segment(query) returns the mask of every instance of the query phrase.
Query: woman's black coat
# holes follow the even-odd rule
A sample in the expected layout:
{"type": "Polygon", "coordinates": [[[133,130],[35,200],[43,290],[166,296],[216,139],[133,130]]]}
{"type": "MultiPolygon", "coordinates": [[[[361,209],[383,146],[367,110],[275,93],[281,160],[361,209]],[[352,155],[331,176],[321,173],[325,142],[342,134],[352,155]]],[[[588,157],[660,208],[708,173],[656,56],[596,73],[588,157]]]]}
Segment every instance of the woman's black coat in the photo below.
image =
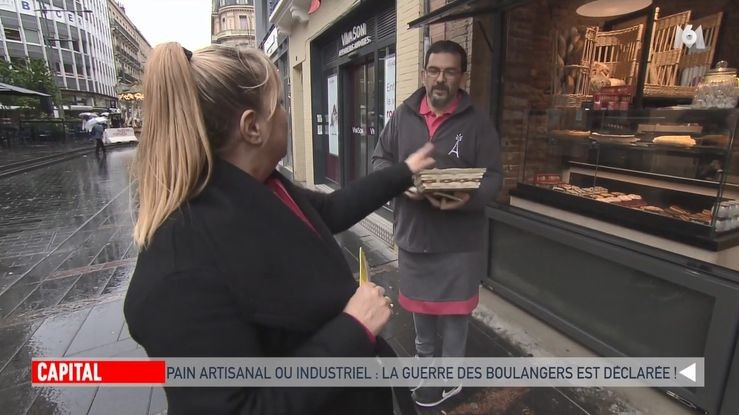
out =
{"type": "MultiPolygon", "coordinates": [[[[323,194],[296,187],[283,177],[276,174],[318,233],[312,230],[263,184],[229,163],[219,160],[215,165],[212,180],[200,195],[184,205],[157,230],[149,246],[141,252],[126,297],[124,310],[131,336],[153,357],[364,357],[375,355],[375,348],[361,324],[341,311],[358,286],[332,234],[346,230],[411,185],[411,173],[405,163],[374,173],[330,194],[323,194]]],[[[392,414],[390,389],[382,388],[166,388],[170,413],[245,414],[392,414]]],[[[379,337],[377,346],[386,346],[379,337]]]]}

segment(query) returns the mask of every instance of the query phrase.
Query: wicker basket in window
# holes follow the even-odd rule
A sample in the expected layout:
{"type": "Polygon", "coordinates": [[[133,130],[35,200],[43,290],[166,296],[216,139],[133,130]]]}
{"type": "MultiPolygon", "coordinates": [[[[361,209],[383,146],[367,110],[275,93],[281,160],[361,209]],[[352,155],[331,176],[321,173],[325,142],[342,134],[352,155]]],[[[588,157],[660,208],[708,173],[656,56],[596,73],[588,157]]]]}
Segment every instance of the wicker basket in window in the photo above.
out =
{"type": "Polygon", "coordinates": [[[414,176],[414,183],[419,192],[423,193],[442,192],[471,191],[476,190],[479,186],[486,169],[484,168],[450,168],[448,169],[436,169],[424,170],[414,176]]]}

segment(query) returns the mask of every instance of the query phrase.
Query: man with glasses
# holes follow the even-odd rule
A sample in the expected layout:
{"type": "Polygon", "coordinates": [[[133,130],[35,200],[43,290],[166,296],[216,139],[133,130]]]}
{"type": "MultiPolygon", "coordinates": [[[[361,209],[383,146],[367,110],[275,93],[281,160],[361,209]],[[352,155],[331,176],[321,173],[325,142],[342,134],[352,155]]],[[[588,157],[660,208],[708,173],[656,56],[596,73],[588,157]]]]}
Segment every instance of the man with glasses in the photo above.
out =
{"type": "MultiPolygon", "coordinates": [[[[502,183],[499,137],[488,117],[473,107],[469,94],[459,88],[467,78],[467,54],[459,44],[445,40],[433,43],[426,53],[422,87],[399,106],[383,130],[373,154],[373,166],[375,170],[383,169],[403,160],[426,142],[433,143],[436,168],[487,168],[478,191],[470,193],[458,192],[448,197],[417,194],[413,189],[394,202],[395,228],[400,277],[399,304],[414,315],[416,354],[420,357],[464,357],[470,315],[479,302],[479,284],[485,272],[485,251],[486,221],[483,208],[497,195],[502,183]],[[443,340],[441,350],[434,350],[437,332],[443,340]]],[[[417,387],[412,394],[419,406],[433,407],[462,391],[460,384],[443,388],[417,387]]]]}

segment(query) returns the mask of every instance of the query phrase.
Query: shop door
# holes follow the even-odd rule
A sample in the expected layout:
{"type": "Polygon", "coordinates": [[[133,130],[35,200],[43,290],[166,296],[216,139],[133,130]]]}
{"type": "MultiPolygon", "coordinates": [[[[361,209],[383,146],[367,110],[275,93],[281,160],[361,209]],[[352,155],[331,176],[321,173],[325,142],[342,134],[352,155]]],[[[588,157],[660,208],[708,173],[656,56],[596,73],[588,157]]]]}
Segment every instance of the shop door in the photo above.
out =
{"type": "Polygon", "coordinates": [[[351,182],[365,176],[372,171],[371,157],[378,137],[377,125],[376,78],[374,61],[368,60],[363,63],[347,67],[347,74],[348,110],[346,116],[348,130],[345,155],[346,159],[347,182],[351,182]]]}

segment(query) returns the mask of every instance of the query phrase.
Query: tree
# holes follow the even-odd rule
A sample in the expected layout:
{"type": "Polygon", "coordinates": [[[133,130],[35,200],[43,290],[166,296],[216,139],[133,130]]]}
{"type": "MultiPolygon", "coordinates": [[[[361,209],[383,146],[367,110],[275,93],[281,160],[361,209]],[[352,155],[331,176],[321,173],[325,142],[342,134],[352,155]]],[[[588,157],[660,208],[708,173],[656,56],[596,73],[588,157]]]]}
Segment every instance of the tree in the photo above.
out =
{"type": "Polygon", "coordinates": [[[8,62],[4,60],[0,60],[0,82],[6,83],[50,95],[50,102],[44,99],[23,97],[4,97],[2,102],[6,105],[14,105],[33,108],[43,113],[48,113],[52,103],[61,104],[61,99],[60,92],[44,60],[34,59],[28,61],[25,65],[8,62]]]}

